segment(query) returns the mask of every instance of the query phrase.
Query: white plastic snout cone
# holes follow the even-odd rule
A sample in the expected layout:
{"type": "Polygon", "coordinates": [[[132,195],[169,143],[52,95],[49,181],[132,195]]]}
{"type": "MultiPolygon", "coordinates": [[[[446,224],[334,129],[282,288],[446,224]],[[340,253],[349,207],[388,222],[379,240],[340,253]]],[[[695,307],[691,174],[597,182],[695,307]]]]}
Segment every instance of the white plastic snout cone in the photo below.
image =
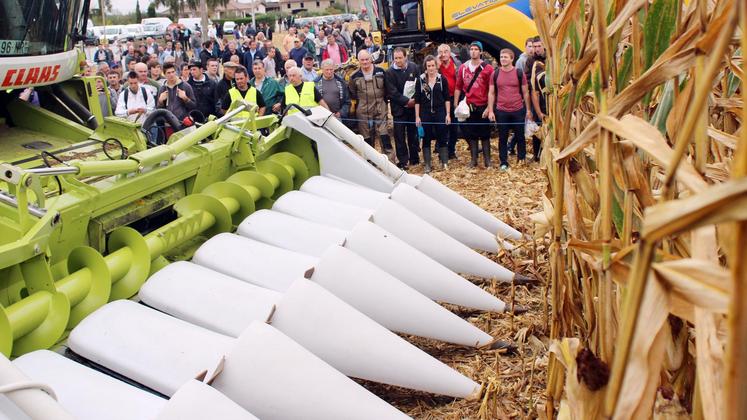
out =
{"type": "Polygon", "coordinates": [[[346,375],[379,382],[455,397],[468,397],[475,391],[477,384],[417,348],[364,315],[314,282],[301,278],[295,281],[282,298],[276,298],[277,293],[187,262],[173,263],[154,274],[141,289],[140,297],[148,305],[196,325],[237,338],[254,321],[267,321],[272,314],[271,325],[346,375]]]}
{"type": "Polygon", "coordinates": [[[306,180],[299,190],[335,201],[341,202],[365,208],[375,209],[385,200],[389,199],[389,194],[384,193],[361,186],[322,176],[315,176],[306,180]]]}
{"type": "MultiPolygon", "coordinates": [[[[78,420],[112,420],[155,419],[158,413],[163,411],[168,401],[154,394],[132,386],[103,373],[78,363],[59,354],[48,350],[36,350],[14,359],[13,364],[31,380],[46,384],[54,391],[56,402],[71,414],[71,418],[78,420]]],[[[29,417],[13,416],[3,404],[0,397],[0,412],[10,416],[0,418],[25,419],[29,417]]],[[[52,412],[40,417],[37,413],[29,413],[31,418],[58,419],[52,412]]]]}
{"type": "Polygon", "coordinates": [[[336,370],[270,325],[255,321],[246,329],[225,361],[222,371],[211,384],[217,389],[264,420],[306,419],[310,420],[405,419],[409,417],[377,397],[336,370]]]}
{"type": "MultiPolygon", "coordinates": [[[[405,183],[400,183],[392,192],[391,199],[400,204],[427,222],[441,230],[453,238],[472,248],[494,253],[499,252],[498,238],[481,227],[450,209],[440,204],[435,200],[405,183]]],[[[501,240],[501,247],[510,250],[514,246],[501,240]]]]}
{"type": "MultiPolygon", "coordinates": [[[[389,195],[360,186],[320,176],[310,178],[301,186],[301,190],[327,199],[365,208],[376,209],[386,200],[390,198],[409,210],[416,215],[455,239],[472,248],[494,253],[499,250],[496,236],[450,209],[440,204],[435,200],[405,183],[399,183],[389,195]]],[[[514,248],[511,244],[504,242],[500,245],[508,250],[514,248]]]]}
{"type": "Polygon", "coordinates": [[[236,234],[285,249],[317,257],[321,256],[329,246],[343,244],[347,235],[347,231],[309,221],[277,211],[263,209],[256,211],[244,219],[238,227],[236,234]]]}
{"type": "Polygon", "coordinates": [[[461,345],[478,347],[486,345],[494,341],[491,336],[465,321],[348,249],[339,246],[330,248],[316,266],[311,279],[387,328],[397,332],[432,338],[461,345]]]}
{"type": "Polygon", "coordinates": [[[184,383],[207,372],[206,379],[216,389],[261,419],[400,419],[404,415],[342,374],[272,327],[256,320],[237,339],[213,332],[129,300],[118,300],[105,305],[86,318],[72,331],[68,341],[71,349],[80,355],[120,374],[166,395],[174,395],[184,383]]]}
{"type": "Polygon", "coordinates": [[[181,387],[169,400],[163,410],[159,414],[156,420],[194,420],[210,418],[219,419],[246,420],[260,420],[214,388],[202,382],[195,380],[190,380],[181,387]]]}
{"type": "MultiPolygon", "coordinates": [[[[15,391],[4,393],[4,397],[0,401],[1,414],[5,413],[11,418],[49,419],[74,420],[75,418],[69,411],[65,410],[57,400],[38,386],[21,387],[15,391]]],[[[0,386],[6,387],[21,384],[28,384],[31,380],[4,355],[0,353],[0,386]]]]}
{"type": "Polygon", "coordinates": [[[315,268],[311,278],[338,297],[385,327],[393,331],[469,346],[481,346],[492,342],[492,337],[460,318],[351,251],[338,247],[332,247],[318,260],[305,255],[268,245],[233,234],[219,234],[204,243],[196,253],[193,261],[223,273],[254,284],[261,283],[273,289],[285,292],[293,281],[310,273],[309,268],[315,268]],[[269,251],[258,251],[263,247],[269,251]]]}
{"type": "Polygon", "coordinates": [[[506,303],[482,289],[377,225],[370,222],[363,222],[356,225],[348,235],[344,246],[420,292],[433,300],[486,311],[503,312],[506,308],[506,303]]]}
{"type": "Polygon", "coordinates": [[[316,195],[300,191],[291,191],[282,195],[273,205],[273,210],[292,215],[316,222],[346,230],[352,229],[354,225],[363,220],[369,220],[374,210],[372,210],[339,202],[320,197],[316,195]]]}
{"type": "Polygon", "coordinates": [[[488,278],[495,278],[500,281],[512,281],[514,273],[481,255],[422,219],[392,200],[384,200],[375,211],[331,200],[301,191],[292,191],[281,196],[273,206],[273,210],[295,216],[307,220],[349,231],[360,222],[368,220],[373,216],[373,222],[447,267],[453,271],[488,278]]]}
{"type": "Polygon", "coordinates": [[[507,239],[518,240],[522,237],[518,231],[490,214],[434,179],[427,175],[421,177],[401,171],[382,154],[378,152],[336,118],[330,118],[329,111],[317,106],[312,111],[312,117],[307,117],[297,113],[284,119],[282,124],[297,130],[316,142],[319,154],[322,175],[341,178],[378,191],[389,193],[397,183],[406,182],[433,198],[440,203],[485,229],[490,233],[507,239]],[[367,160],[376,163],[371,165],[367,160]]]}
{"type": "Polygon", "coordinates": [[[396,335],[358,311],[314,282],[301,279],[294,283],[278,305],[270,323],[284,333],[346,375],[428,392],[462,398],[474,396],[479,390],[479,385],[396,335]]]}
{"type": "Polygon", "coordinates": [[[497,218],[478,206],[444,185],[430,176],[426,174],[421,179],[416,188],[448,208],[477,224],[490,233],[496,233],[499,237],[507,239],[518,240],[522,239],[522,235],[519,231],[497,218]]]}
{"type": "Polygon", "coordinates": [[[506,306],[504,302],[450,270],[380,227],[370,222],[361,222],[348,232],[270,210],[259,210],[246,218],[239,226],[237,231],[239,235],[288,250],[320,258],[328,248],[341,244],[416,290],[433,300],[486,311],[503,312],[506,306]]]}
{"type": "Polygon", "coordinates": [[[362,137],[354,133],[323,107],[315,107],[311,109],[312,115],[307,117],[301,113],[289,115],[283,119],[282,124],[304,134],[308,138],[316,142],[318,152],[321,174],[340,177],[384,192],[391,192],[392,184],[404,173],[392,163],[385,156],[379,153],[364,141],[362,137]],[[368,164],[365,160],[371,160],[375,165],[368,164]]]}
{"type": "Polygon", "coordinates": [[[262,287],[281,292],[285,292],[293,281],[300,277],[304,277],[309,270],[316,264],[317,259],[306,255],[292,252],[233,234],[227,233],[222,233],[213,237],[201,245],[195,253],[192,261],[200,265],[262,287]]]}
{"type": "Polygon", "coordinates": [[[148,305],[183,320],[226,335],[238,337],[251,321],[256,320],[267,321],[273,312],[276,304],[282,297],[281,293],[251,284],[190,262],[180,261],[168,265],[154,274],[141,288],[139,294],[140,299],[148,305]]]}
{"type": "Polygon", "coordinates": [[[373,218],[373,222],[455,272],[475,275],[486,278],[494,278],[498,280],[507,282],[513,279],[515,273],[481,255],[455,239],[415,215],[392,200],[386,200],[376,211],[373,218]]]}

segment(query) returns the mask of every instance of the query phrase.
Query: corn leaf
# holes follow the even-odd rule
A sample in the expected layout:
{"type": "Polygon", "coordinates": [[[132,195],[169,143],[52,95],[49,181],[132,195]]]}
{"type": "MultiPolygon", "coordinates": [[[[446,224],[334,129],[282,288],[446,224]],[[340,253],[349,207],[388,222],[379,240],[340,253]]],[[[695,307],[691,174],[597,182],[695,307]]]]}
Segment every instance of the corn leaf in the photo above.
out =
{"type": "Polygon", "coordinates": [[[675,0],[655,0],[650,7],[644,23],[643,46],[643,58],[644,70],[648,69],[669,46],[671,37],[676,27],[676,14],[679,1],[675,0]]]}

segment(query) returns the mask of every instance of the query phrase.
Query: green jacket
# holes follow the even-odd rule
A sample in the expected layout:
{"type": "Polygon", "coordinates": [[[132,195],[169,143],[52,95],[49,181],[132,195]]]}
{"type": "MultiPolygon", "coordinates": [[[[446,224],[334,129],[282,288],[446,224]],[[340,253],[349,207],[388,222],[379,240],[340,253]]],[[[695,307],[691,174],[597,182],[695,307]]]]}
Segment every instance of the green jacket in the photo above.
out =
{"type": "MultiPolygon", "coordinates": [[[[283,90],[277,81],[273,78],[265,77],[261,87],[259,90],[263,97],[267,111],[265,112],[270,113],[272,107],[277,103],[281,103],[283,96],[283,90]]],[[[250,85],[256,88],[255,82],[255,78],[250,79],[250,85]]]]}
{"type": "Polygon", "coordinates": [[[315,56],[316,56],[316,48],[314,42],[310,39],[308,38],[307,37],[302,46],[307,49],[309,53],[315,56]]]}

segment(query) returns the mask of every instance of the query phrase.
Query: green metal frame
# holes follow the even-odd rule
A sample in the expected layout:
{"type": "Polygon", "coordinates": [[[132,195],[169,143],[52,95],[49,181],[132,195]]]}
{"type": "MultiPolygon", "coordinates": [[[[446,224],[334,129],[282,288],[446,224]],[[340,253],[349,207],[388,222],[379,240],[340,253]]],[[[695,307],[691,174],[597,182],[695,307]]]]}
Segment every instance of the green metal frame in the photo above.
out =
{"type": "MultiPolygon", "coordinates": [[[[213,119],[190,132],[173,136],[168,144],[147,149],[138,126],[115,118],[108,118],[94,131],[41,109],[21,105],[10,110],[13,119],[30,128],[35,123],[40,132],[51,131],[71,139],[71,144],[90,139],[118,138],[133,153],[123,160],[75,160],[67,163],[77,173],[56,175],[64,193],[57,195],[57,182],[15,166],[0,164],[0,178],[6,191],[16,199],[17,206],[0,204],[0,293],[0,353],[14,356],[53,346],[86,316],[109,301],[133,297],[150,274],[174,259],[191,257],[192,242],[231,230],[255,209],[268,208],[283,193],[298,188],[308,177],[319,174],[319,165],[311,141],[299,133],[278,125],[275,117],[256,118],[253,110],[238,130],[230,130],[213,119]],[[127,226],[154,213],[169,209],[177,213],[175,219],[144,235],[127,226]],[[259,136],[258,129],[264,127],[272,129],[268,137],[259,136]]],[[[93,77],[69,81],[71,92],[85,93],[93,77]]],[[[98,99],[86,96],[86,100],[93,109],[98,105],[98,99]]]]}

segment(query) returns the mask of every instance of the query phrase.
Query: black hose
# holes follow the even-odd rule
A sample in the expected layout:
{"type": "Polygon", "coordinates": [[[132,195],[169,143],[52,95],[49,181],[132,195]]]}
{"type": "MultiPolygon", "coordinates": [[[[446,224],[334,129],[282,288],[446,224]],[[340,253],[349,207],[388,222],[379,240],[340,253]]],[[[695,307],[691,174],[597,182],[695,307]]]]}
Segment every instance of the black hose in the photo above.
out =
{"type": "Polygon", "coordinates": [[[150,139],[150,129],[158,120],[163,120],[167,123],[176,131],[182,130],[182,124],[173,113],[166,109],[156,109],[146,118],[142,125],[142,129],[146,134],[149,139],[149,143],[153,145],[157,145],[157,139],[150,139]]]}
{"type": "MultiPolygon", "coordinates": [[[[63,164],[64,165],[68,165],[64,161],[52,153],[47,151],[41,151],[40,155],[45,165],[50,168],[52,167],[51,163],[48,161],[48,157],[53,159],[63,164]]],[[[56,180],[58,187],[58,195],[63,195],[63,188],[59,176],[54,175],[54,179],[56,180]]]]}
{"type": "Polygon", "coordinates": [[[108,138],[102,142],[102,149],[105,155],[111,160],[118,160],[116,159],[122,160],[127,158],[127,149],[123,146],[122,142],[117,139],[113,138],[108,138]],[[119,158],[117,158],[109,154],[108,145],[114,145],[120,148],[121,152],[119,158]]]}
{"type": "Polygon", "coordinates": [[[201,123],[205,123],[207,119],[204,114],[200,111],[196,109],[194,109],[188,113],[189,118],[194,122],[201,123]]]}
{"type": "Polygon", "coordinates": [[[279,122],[283,123],[282,122],[283,119],[291,109],[291,108],[295,108],[306,116],[310,116],[312,114],[311,110],[305,108],[300,106],[299,104],[294,103],[292,104],[288,104],[281,114],[279,118],[279,122]]]}
{"type": "Polygon", "coordinates": [[[310,116],[312,114],[311,110],[302,107],[298,104],[293,103],[288,105],[282,114],[283,118],[286,115],[291,108],[295,108],[306,116],[310,116]]]}
{"type": "Polygon", "coordinates": [[[56,96],[68,107],[82,120],[84,121],[88,128],[94,130],[98,128],[98,123],[94,115],[92,115],[90,111],[81,104],[68,95],[59,85],[52,85],[51,87],[52,93],[56,96]]]}

